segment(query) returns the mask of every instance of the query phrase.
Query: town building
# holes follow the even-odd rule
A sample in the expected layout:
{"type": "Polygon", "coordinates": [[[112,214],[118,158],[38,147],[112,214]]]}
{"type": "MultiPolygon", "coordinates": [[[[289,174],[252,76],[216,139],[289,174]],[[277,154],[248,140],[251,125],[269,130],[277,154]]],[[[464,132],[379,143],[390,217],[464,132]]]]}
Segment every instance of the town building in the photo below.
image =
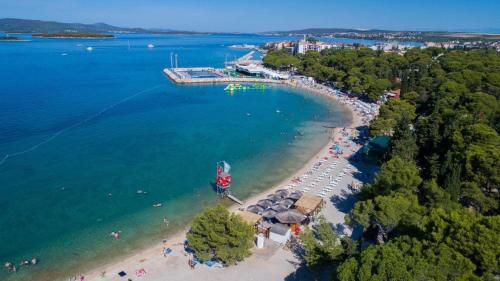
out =
{"type": "Polygon", "coordinates": [[[303,39],[296,41],[279,41],[266,43],[266,47],[277,50],[283,50],[291,54],[303,54],[309,51],[317,51],[319,52],[326,49],[343,47],[344,46],[334,43],[325,42],[317,41],[308,41],[303,39]]]}

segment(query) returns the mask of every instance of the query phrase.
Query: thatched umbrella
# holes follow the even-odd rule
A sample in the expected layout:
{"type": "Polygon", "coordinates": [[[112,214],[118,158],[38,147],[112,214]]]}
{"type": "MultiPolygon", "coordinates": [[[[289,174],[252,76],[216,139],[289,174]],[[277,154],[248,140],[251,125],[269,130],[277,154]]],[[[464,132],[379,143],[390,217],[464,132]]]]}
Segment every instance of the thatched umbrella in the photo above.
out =
{"type": "Polygon", "coordinates": [[[302,196],[302,192],[300,191],[296,191],[294,192],[293,192],[287,197],[294,200],[297,200],[301,198],[302,196]]]}
{"type": "Polygon", "coordinates": [[[257,214],[261,214],[264,210],[265,209],[260,206],[256,205],[252,205],[248,206],[246,210],[253,213],[257,214]]]}
{"type": "Polygon", "coordinates": [[[281,190],[278,190],[274,193],[277,195],[281,197],[282,198],[283,198],[287,197],[289,193],[288,191],[284,189],[279,189],[281,190]]]}
{"type": "Polygon", "coordinates": [[[270,207],[274,204],[274,201],[268,200],[269,199],[264,199],[259,201],[258,200],[257,205],[263,208],[264,209],[266,209],[270,207]]]}
{"type": "Polygon", "coordinates": [[[262,214],[263,217],[267,219],[269,219],[274,218],[277,213],[275,210],[269,209],[265,211],[262,214]]]}
{"type": "Polygon", "coordinates": [[[282,197],[276,194],[271,194],[267,196],[267,200],[268,199],[274,202],[280,201],[282,198],[282,197]]]}
{"type": "Polygon", "coordinates": [[[279,203],[287,208],[287,209],[294,204],[294,200],[290,199],[286,199],[282,201],[279,203]]]}
{"type": "Polygon", "coordinates": [[[281,204],[276,204],[272,206],[271,209],[272,209],[278,212],[278,213],[281,212],[285,211],[289,208],[285,208],[287,207],[281,204]]]}
{"type": "Polygon", "coordinates": [[[289,210],[279,213],[274,217],[281,223],[288,224],[299,223],[303,221],[306,217],[296,209],[289,209],[289,210]]]}

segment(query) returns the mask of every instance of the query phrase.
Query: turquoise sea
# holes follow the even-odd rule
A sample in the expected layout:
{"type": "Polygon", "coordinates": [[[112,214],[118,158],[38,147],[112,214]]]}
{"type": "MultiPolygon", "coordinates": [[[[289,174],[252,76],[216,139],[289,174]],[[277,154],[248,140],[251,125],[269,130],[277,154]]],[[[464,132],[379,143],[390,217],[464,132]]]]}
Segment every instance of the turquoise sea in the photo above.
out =
{"type": "Polygon", "coordinates": [[[323,125],[344,125],[351,117],[329,101],[294,90],[276,86],[264,91],[235,92],[233,96],[223,91],[225,85],[178,86],[171,83],[162,73],[163,68],[170,65],[170,52],[178,54],[179,66],[223,66],[224,59],[238,57],[249,51],[229,48],[232,44],[258,44],[283,38],[243,35],[164,36],[123,34],[108,40],[34,39],[24,35],[30,42],[0,42],[0,262],[10,261],[17,264],[23,259],[40,258],[40,265],[28,268],[22,268],[15,274],[0,271],[0,280],[53,280],[74,275],[158,241],[185,226],[195,213],[219,201],[212,189],[216,161],[225,160],[233,166],[232,193],[241,198],[246,198],[270,187],[298,169],[326,143],[327,137],[323,125]],[[110,239],[109,232],[122,230],[121,240],[110,239]],[[167,228],[163,223],[164,216],[172,222],[167,228]],[[154,203],[163,203],[163,208],[152,208],[154,203]],[[138,195],[136,190],[144,190],[147,194],[138,195]]]}

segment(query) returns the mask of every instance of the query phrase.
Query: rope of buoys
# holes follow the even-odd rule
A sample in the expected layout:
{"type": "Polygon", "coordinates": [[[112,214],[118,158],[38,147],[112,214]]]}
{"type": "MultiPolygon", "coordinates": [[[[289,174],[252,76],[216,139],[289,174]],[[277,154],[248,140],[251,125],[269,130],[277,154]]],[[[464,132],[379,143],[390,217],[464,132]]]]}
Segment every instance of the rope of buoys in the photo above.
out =
{"type": "Polygon", "coordinates": [[[98,117],[106,112],[123,103],[138,96],[154,90],[162,86],[163,85],[157,85],[153,87],[145,90],[140,91],[117,102],[113,104],[108,106],[96,113],[84,119],[69,126],[58,131],[53,134],[47,139],[36,144],[29,148],[25,150],[13,153],[7,154],[0,160],[0,166],[4,164],[7,159],[25,154],[31,152],[35,150],[41,146],[50,142],[56,138],[63,133],[79,126],[98,117]]]}

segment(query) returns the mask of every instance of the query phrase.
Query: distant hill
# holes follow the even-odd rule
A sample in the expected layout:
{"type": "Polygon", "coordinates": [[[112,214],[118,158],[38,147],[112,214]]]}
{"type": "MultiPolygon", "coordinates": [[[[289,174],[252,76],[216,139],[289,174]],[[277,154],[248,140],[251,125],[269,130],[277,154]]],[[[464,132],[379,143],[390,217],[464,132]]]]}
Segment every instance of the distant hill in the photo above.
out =
{"type": "Polygon", "coordinates": [[[275,34],[321,34],[342,33],[348,33],[352,32],[363,33],[384,32],[391,32],[387,30],[370,29],[364,30],[366,29],[362,29],[340,28],[308,28],[306,29],[297,30],[283,31],[276,31],[266,32],[264,33],[275,34]]]}
{"type": "Polygon", "coordinates": [[[299,35],[328,36],[332,36],[341,38],[362,39],[387,40],[422,41],[448,41],[453,40],[466,41],[473,41],[482,40],[491,41],[500,40],[500,34],[473,33],[469,32],[428,31],[395,31],[391,30],[369,29],[332,28],[309,28],[298,30],[264,32],[265,35],[280,35],[284,36],[289,35],[299,35]]]}
{"type": "Polygon", "coordinates": [[[169,34],[198,34],[198,32],[169,30],[164,29],[162,30],[151,30],[140,28],[126,28],[114,26],[104,23],[87,24],[75,23],[64,23],[52,21],[33,20],[9,18],[0,19],[0,31],[7,33],[47,33],[70,32],[79,32],[102,33],[146,33],[169,34]]]}

